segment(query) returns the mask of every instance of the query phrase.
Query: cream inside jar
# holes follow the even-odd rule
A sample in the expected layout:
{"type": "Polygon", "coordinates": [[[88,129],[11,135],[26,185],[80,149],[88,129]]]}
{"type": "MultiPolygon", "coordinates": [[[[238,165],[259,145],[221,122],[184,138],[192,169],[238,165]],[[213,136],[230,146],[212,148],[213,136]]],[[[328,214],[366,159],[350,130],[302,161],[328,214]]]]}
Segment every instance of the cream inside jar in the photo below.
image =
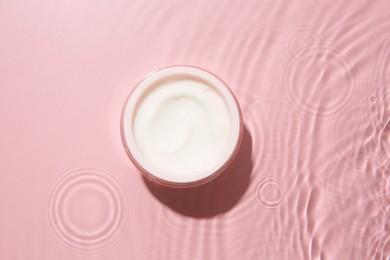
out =
{"type": "Polygon", "coordinates": [[[228,163],[233,156],[238,145],[241,133],[241,120],[238,105],[228,88],[215,76],[203,70],[197,68],[184,66],[177,66],[164,69],[152,74],[139,84],[130,96],[126,104],[122,117],[123,136],[128,153],[135,164],[149,177],[163,182],[183,184],[200,181],[216,173],[228,163]]]}

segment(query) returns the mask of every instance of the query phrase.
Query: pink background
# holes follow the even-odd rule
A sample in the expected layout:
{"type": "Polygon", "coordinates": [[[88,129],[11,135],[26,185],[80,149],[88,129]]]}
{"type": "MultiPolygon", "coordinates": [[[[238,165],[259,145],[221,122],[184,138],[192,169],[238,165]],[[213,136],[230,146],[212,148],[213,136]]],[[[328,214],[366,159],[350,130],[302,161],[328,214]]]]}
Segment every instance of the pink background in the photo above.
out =
{"type": "Polygon", "coordinates": [[[0,259],[181,259],[386,259],[390,254],[390,4],[384,0],[316,1],[312,0],[276,1],[232,1],[201,0],[197,1],[53,0],[0,0],[0,259]],[[119,129],[120,113],[126,97],[138,81],[154,70],[174,64],[186,64],[206,68],[221,77],[234,91],[242,107],[246,129],[243,144],[236,161],[226,173],[205,186],[184,190],[162,188],[145,181],[130,162],[122,146],[119,129]]]}

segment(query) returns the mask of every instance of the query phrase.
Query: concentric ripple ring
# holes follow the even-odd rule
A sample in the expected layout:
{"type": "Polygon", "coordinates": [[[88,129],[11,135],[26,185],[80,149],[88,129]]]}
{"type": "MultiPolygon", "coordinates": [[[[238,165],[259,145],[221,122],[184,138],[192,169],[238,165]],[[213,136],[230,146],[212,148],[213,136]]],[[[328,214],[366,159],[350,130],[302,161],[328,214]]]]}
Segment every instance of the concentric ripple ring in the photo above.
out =
{"type": "Polygon", "coordinates": [[[257,201],[259,205],[265,209],[270,210],[276,210],[279,208],[283,201],[284,197],[284,191],[281,185],[273,179],[266,178],[261,180],[260,180],[257,185],[255,195],[257,201]]]}
{"type": "Polygon", "coordinates": [[[119,181],[107,170],[100,167],[78,167],[70,170],[61,175],[50,187],[44,202],[44,219],[51,233],[58,242],[69,249],[80,252],[96,252],[104,249],[116,242],[126,229],[128,218],[128,210],[125,202],[126,197],[119,181]]]}

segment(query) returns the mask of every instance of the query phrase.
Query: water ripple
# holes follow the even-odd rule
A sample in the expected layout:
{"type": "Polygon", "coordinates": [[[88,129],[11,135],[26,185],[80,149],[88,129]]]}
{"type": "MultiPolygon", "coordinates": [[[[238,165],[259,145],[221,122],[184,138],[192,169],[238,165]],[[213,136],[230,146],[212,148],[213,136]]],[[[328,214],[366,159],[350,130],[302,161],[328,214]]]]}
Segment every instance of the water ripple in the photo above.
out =
{"type": "MultiPolygon", "coordinates": [[[[182,256],[191,256],[195,259],[209,259],[213,255],[217,255],[224,244],[225,235],[228,231],[220,227],[226,225],[225,221],[219,217],[215,217],[212,219],[200,219],[188,217],[184,218],[166,207],[161,207],[159,215],[163,222],[161,228],[158,233],[163,235],[158,238],[167,242],[166,243],[156,242],[163,247],[167,245],[169,250],[168,255],[179,253],[184,255],[182,256]]],[[[158,258],[159,259],[183,259],[172,257],[158,258]]],[[[238,223],[234,223],[232,228],[236,228],[238,223]]]]}
{"type": "Polygon", "coordinates": [[[283,86],[285,97],[293,110],[302,115],[318,118],[330,117],[352,102],[354,91],[356,87],[356,78],[354,68],[346,55],[335,47],[323,44],[317,45],[306,46],[294,52],[293,58],[289,59],[285,67],[283,77],[283,86]]]}
{"type": "Polygon", "coordinates": [[[291,242],[288,241],[290,240],[278,239],[268,239],[267,241],[262,244],[260,244],[255,252],[255,255],[250,259],[274,259],[283,260],[298,259],[302,259],[302,257],[299,253],[296,247],[293,246],[291,242]]]}
{"type": "Polygon", "coordinates": [[[236,240],[237,243],[227,250],[226,255],[222,254],[223,257],[219,259],[246,259],[250,260],[267,259],[283,260],[298,259],[304,259],[301,253],[297,244],[292,243],[291,238],[287,237],[280,238],[274,236],[264,235],[262,236],[252,237],[248,237],[248,239],[243,241],[241,240],[236,240]]]}
{"type": "Polygon", "coordinates": [[[284,24],[264,23],[262,24],[258,23],[255,30],[253,29],[240,32],[239,35],[234,35],[229,41],[234,44],[234,48],[230,48],[228,53],[224,53],[224,57],[229,57],[224,64],[230,72],[227,76],[232,83],[237,87],[235,90],[237,95],[241,96],[244,102],[253,99],[253,95],[257,95],[262,92],[277,89],[278,78],[281,69],[279,64],[283,59],[283,53],[279,50],[282,46],[282,41],[289,25],[284,24]]]}
{"type": "Polygon", "coordinates": [[[294,152],[299,142],[301,126],[302,126],[302,118],[291,110],[286,103],[280,93],[274,91],[252,95],[252,96],[243,107],[243,110],[246,116],[245,120],[248,125],[250,131],[257,134],[258,139],[254,140],[255,146],[256,144],[257,160],[273,160],[283,158],[294,152]]]}
{"type": "Polygon", "coordinates": [[[375,169],[371,169],[367,168],[368,161],[368,157],[361,157],[359,153],[351,152],[339,158],[335,158],[333,161],[329,161],[328,165],[325,169],[325,176],[324,183],[322,184],[325,190],[327,201],[332,208],[344,207],[351,197],[357,193],[361,193],[364,188],[369,188],[376,180],[371,176],[375,175],[375,169]]]}
{"type": "Polygon", "coordinates": [[[380,60],[379,64],[379,68],[378,70],[381,75],[380,76],[383,81],[383,84],[387,84],[389,88],[390,78],[390,35],[388,35],[383,42],[381,47],[381,51],[379,53],[379,60],[380,60]]]}
{"type": "Polygon", "coordinates": [[[378,159],[380,163],[386,162],[390,156],[390,81],[378,84],[371,93],[370,97],[375,97],[375,102],[371,103],[369,111],[370,115],[370,127],[372,138],[371,139],[372,144],[375,148],[375,155],[378,159]]]}
{"type": "Polygon", "coordinates": [[[362,228],[360,236],[360,244],[358,248],[358,259],[384,259],[390,255],[390,209],[389,205],[390,201],[390,194],[388,190],[382,191],[365,200],[362,209],[362,216],[365,216],[365,220],[360,223],[366,223],[362,228]]]}
{"type": "Polygon", "coordinates": [[[195,228],[193,231],[192,227],[195,226],[199,226],[202,221],[202,219],[191,218],[187,218],[185,219],[179,214],[173,211],[169,208],[161,205],[158,210],[158,216],[160,216],[163,222],[163,226],[171,233],[175,234],[184,235],[185,233],[194,232],[200,232],[200,230],[195,228]]]}
{"type": "Polygon", "coordinates": [[[358,260],[369,260],[386,259],[386,260],[390,258],[390,241],[389,236],[382,233],[378,233],[380,234],[373,235],[369,238],[365,238],[364,244],[360,247],[358,254],[358,260]]]}
{"type": "Polygon", "coordinates": [[[362,99],[360,100],[350,105],[350,106],[333,117],[332,121],[329,122],[327,126],[327,130],[330,142],[328,143],[331,147],[331,156],[335,155],[340,158],[344,156],[345,154],[360,151],[365,147],[372,134],[370,131],[370,115],[369,110],[371,103],[366,99],[362,99]]]}
{"type": "Polygon", "coordinates": [[[284,197],[284,190],[280,184],[274,180],[269,178],[264,178],[258,182],[256,190],[255,197],[259,205],[265,209],[270,210],[276,210],[279,208],[283,201],[284,197]]]}
{"type": "Polygon", "coordinates": [[[191,251],[187,252],[181,248],[176,248],[173,251],[171,247],[163,248],[158,248],[149,250],[145,250],[145,252],[143,256],[138,259],[142,259],[153,260],[170,259],[191,260],[201,259],[197,255],[192,252],[191,251]]]}
{"type": "Polygon", "coordinates": [[[311,46],[316,46],[320,45],[321,41],[321,37],[319,33],[312,27],[307,25],[302,25],[296,27],[290,31],[287,35],[285,44],[284,49],[285,54],[288,60],[294,60],[295,62],[299,62],[300,58],[296,50],[299,50],[311,46]]]}
{"type": "Polygon", "coordinates": [[[359,221],[360,233],[360,242],[357,249],[359,253],[358,259],[384,259],[390,255],[390,159],[385,167],[380,167],[376,170],[375,181],[368,191],[369,191],[365,198],[360,200],[360,204],[356,216],[362,219],[359,221]]]}
{"type": "Polygon", "coordinates": [[[57,241],[66,247],[77,252],[88,253],[94,253],[102,250],[112,245],[119,240],[126,230],[128,222],[127,196],[120,183],[111,172],[103,168],[94,166],[80,166],[71,169],[60,176],[55,182],[51,184],[48,192],[44,200],[44,220],[50,231],[57,241]]]}

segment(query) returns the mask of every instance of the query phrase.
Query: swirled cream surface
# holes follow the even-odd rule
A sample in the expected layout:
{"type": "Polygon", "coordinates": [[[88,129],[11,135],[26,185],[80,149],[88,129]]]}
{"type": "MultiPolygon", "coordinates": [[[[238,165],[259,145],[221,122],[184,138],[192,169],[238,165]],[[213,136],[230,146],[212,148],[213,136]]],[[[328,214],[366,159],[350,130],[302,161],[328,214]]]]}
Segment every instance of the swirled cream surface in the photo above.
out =
{"type": "Polygon", "coordinates": [[[166,173],[165,179],[179,180],[196,179],[197,174],[201,175],[204,170],[212,166],[218,159],[226,148],[229,141],[231,124],[229,109],[222,95],[216,90],[203,81],[191,78],[174,78],[158,82],[142,95],[137,104],[133,121],[133,134],[137,147],[146,159],[158,169],[166,173]]]}

